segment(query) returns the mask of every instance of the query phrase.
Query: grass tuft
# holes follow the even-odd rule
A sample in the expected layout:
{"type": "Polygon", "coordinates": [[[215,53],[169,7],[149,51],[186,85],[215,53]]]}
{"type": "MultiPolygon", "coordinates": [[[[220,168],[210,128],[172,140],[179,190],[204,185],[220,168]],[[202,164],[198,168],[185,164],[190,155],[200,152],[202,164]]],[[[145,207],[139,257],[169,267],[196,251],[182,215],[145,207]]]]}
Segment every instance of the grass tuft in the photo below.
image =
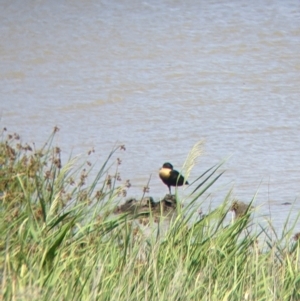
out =
{"type": "MultiPolygon", "coordinates": [[[[183,208],[178,206],[176,215],[166,224],[150,215],[146,226],[138,224],[139,215],[127,214],[113,214],[113,207],[130,186],[130,182],[121,183],[118,169],[121,159],[114,160],[115,155],[124,150],[124,146],[114,148],[100,168],[84,163],[80,166],[78,158],[71,158],[63,165],[60,148],[53,146],[54,136],[59,129],[55,128],[52,135],[42,148],[36,149],[35,145],[24,144],[18,135],[3,131],[0,146],[0,251],[0,287],[3,300],[232,300],[300,300],[299,245],[299,233],[294,233],[295,222],[286,221],[283,233],[277,234],[271,223],[267,229],[253,223],[251,202],[235,220],[228,223],[226,217],[229,210],[239,210],[243,204],[238,202],[229,205],[230,193],[218,208],[194,218],[193,208],[196,202],[201,202],[205,192],[216,183],[222,174],[219,170],[222,163],[207,170],[193,182],[195,187],[189,205],[183,208]],[[97,168],[96,176],[91,179],[91,168],[97,168]]],[[[193,149],[185,165],[188,174],[202,150],[202,143],[198,143],[193,149]]]]}

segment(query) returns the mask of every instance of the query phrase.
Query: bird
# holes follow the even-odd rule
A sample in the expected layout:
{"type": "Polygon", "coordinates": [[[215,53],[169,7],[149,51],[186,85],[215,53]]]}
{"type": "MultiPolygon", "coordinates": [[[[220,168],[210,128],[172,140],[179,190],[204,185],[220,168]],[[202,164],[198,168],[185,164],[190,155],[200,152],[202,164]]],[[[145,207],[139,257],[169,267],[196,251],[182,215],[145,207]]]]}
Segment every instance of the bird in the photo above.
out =
{"type": "Polygon", "coordinates": [[[239,218],[243,216],[247,213],[251,211],[253,208],[254,207],[241,201],[235,200],[234,200],[231,205],[230,210],[231,211],[235,213],[235,219],[239,218]]]}
{"type": "Polygon", "coordinates": [[[171,193],[171,186],[181,186],[185,184],[189,184],[181,174],[177,171],[173,169],[173,165],[170,163],[168,162],[163,164],[162,168],[160,168],[159,172],[159,176],[165,185],[167,185],[169,189],[170,195],[171,193]]]}

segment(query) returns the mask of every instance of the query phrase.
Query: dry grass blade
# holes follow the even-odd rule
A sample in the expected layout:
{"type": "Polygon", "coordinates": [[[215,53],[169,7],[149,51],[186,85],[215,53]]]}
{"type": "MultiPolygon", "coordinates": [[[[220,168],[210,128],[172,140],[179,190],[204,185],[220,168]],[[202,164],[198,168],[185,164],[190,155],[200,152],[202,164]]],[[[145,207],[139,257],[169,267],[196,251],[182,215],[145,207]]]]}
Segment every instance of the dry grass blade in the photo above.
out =
{"type": "Polygon", "coordinates": [[[200,140],[202,141],[198,141],[193,147],[189,153],[184,163],[183,168],[184,174],[186,179],[188,179],[191,171],[196,164],[198,163],[198,159],[203,153],[204,140],[200,140]]]}

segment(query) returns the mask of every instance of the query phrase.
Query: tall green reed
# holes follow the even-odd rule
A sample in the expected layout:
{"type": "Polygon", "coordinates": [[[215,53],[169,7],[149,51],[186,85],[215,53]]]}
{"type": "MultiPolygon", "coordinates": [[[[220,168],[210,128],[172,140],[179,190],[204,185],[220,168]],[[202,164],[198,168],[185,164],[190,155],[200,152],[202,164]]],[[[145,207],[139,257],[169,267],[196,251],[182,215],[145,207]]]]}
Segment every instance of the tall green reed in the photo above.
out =
{"type": "MultiPolygon", "coordinates": [[[[299,300],[299,233],[292,238],[295,222],[290,228],[286,226],[281,236],[274,239],[264,227],[253,227],[250,210],[232,222],[226,220],[231,199],[230,192],[220,206],[195,218],[195,204],[202,201],[204,194],[215,185],[222,173],[220,164],[208,169],[193,182],[194,189],[189,199],[190,203],[186,207],[177,206],[177,213],[164,233],[153,230],[153,235],[145,235],[144,228],[136,222],[136,216],[127,214],[113,215],[112,210],[115,201],[129,184],[118,182],[118,164],[113,159],[119,148],[113,150],[102,165],[93,180],[89,179],[90,172],[85,163],[78,166],[76,158],[71,158],[63,165],[60,149],[53,146],[53,139],[58,129],[56,127],[48,142],[40,149],[21,143],[18,135],[4,136],[0,145],[0,164],[1,266],[1,291],[3,300],[213,300],[299,300]]],[[[188,158],[185,167],[190,171],[200,153],[201,142],[191,152],[192,158],[188,158]]],[[[156,229],[162,227],[162,222],[155,223],[156,219],[149,214],[150,228],[156,229]]]]}

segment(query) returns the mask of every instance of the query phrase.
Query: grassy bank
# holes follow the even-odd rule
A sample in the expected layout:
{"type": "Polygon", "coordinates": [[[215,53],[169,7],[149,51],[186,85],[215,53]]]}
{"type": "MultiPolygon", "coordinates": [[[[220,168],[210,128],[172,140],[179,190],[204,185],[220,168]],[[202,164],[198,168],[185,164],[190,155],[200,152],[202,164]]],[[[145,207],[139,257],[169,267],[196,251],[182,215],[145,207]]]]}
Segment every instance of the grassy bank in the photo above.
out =
{"type": "Polygon", "coordinates": [[[274,241],[262,227],[249,227],[251,213],[247,212],[230,224],[224,222],[230,206],[229,197],[215,210],[194,220],[193,204],[200,201],[204,192],[216,182],[221,174],[217,165],[199,177],[194,184],[195,189],[191,196],[190,206],[178,207],[177,216],[173,218],[167,231],[160,231],[161,223],[149,215],[149,229],[153,226],[153,235],[147,234],[131,214],[112,214],[114,203],[121,195],[125,195],[130,182],[120,182],[117,167],[121,160],[111,160],[117,152],[124,150],[122,146],[112,151],[102,166],[93,167],[99,171],[93,179],[89,179],[91,165],[88,161],[79,166],[72,157],[66,164],[62,163],[60,149],[52,144],[57,128],[44,147],[37,149],[33,145],[23,144],[17,134],[9,135],[4,130],[0,148],[0,228],[1,293],[3,300],[187,300],[300,300],[299,245],[299,237],[293,233],[293,229],[285,229],[285,233],[274,241]]]}

